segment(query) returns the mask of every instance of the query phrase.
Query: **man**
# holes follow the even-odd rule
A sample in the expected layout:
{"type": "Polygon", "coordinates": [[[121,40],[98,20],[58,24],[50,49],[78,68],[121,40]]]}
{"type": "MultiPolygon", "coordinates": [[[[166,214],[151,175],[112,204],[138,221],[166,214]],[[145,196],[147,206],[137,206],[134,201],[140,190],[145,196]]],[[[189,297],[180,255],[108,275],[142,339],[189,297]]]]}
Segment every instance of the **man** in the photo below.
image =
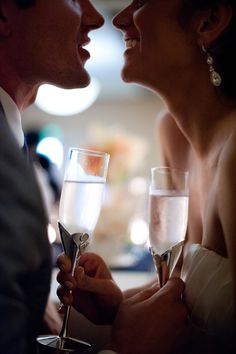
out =
{"type": "Polygon", "coordinates": [[[100,27],[103,23],[103,18],[94,8],[89,1],[56,0],[0,0],[0,315],[0,353],[17,354],[32,354],[36,352],[35,340],[40,328],[49,290],[50,278],[50,255],[46,229],[47,220],[42,205],[41,197],[31,168],[20,151],[24,143],[24,137],[22,132],[20,112],[34,102],[39,85],[46,82],[66,88],[84,87],[89,84],[90,79],[84,65],[90,54],[82,47],[89,42],[88,34],[90,30],[100,27]]]}

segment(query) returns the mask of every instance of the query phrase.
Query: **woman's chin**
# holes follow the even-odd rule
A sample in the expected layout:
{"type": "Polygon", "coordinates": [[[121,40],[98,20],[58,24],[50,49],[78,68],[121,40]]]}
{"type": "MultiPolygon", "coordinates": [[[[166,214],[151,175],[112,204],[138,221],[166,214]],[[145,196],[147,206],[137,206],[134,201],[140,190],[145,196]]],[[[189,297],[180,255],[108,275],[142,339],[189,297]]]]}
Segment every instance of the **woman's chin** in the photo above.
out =
{"type": "Polygon", "coordinates": [[[127,83],[131,83],[136,82],[134,73],[132,73],[132,72],[129,68],[123,67],[122,71],[121,72],[121,77],[123,81],[127,83]]]}
{"type": "Polygon", "coordinates": [[[128,65],[124,65],[121,72],[121,77],[124,82],[129,83],[143,84],[144,81],[145,83],[145,77],[143,74],[143,68],[138,68],[137,65],[133,64],[134,65],[128,64],[130,65],[126,64],[128,65]]]}

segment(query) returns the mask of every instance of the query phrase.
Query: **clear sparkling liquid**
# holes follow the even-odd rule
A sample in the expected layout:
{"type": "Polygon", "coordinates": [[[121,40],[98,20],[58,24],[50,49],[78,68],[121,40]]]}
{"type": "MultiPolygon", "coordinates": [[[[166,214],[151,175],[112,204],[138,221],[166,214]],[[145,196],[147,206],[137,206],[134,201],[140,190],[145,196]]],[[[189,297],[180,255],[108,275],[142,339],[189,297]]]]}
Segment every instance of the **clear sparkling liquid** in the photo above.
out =
{"type": "Polygon", "coordinates": [[[84,181],[80,182],[76,181],[64,181],[61,197],[59,211],[59,215],[60,221],[66,228],[69,233],[79,233],[85,232],[91,235],[96,225],[99,215],[104,196],[104,192],[105,182],[95,178],[90,181],[84,181]]]}
{"type": "Polygon", "coordinates": [[[150,191],[149,230],[149,236],[150,244],[155,252],[156,253],[160,254],[164,253],[168,249],[183,240],[184,240],[186,232],[187,225],[188,211],[188,196],[174,193],[163,194],[163,190],[162,192],[158,191],[150,191]]]}

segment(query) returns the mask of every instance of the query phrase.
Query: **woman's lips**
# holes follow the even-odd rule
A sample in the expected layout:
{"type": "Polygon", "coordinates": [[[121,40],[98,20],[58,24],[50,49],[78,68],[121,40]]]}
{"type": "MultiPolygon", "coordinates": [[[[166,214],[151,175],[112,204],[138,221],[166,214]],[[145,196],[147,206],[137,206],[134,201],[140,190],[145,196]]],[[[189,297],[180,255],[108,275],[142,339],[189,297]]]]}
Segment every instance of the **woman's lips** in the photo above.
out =
{"type": "Polygon", "coordinates": [[[139,41],[140,40],[133,38],[133,39],[131,38],[127,38],[129,39],[125,39],[126,49],[131,49],[135,48],[139,41]]]}

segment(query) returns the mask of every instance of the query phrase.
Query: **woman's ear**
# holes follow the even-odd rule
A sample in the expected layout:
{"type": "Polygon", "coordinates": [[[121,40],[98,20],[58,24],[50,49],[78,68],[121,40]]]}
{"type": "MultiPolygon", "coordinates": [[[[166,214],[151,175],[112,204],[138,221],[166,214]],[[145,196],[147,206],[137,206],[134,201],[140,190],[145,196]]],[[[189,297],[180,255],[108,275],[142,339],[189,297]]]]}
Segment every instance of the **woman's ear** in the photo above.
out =
{"type": "Polygon", "coordinates": [[[211,8],[201,12],[197,28],[198,43],[201,47],[203,45],[206,47],[210,47],[212,43],[220,37],[227,28],[232,18],[232,8],[228,3],[222,4],[223,3],[212,6],[211,8]]]}

